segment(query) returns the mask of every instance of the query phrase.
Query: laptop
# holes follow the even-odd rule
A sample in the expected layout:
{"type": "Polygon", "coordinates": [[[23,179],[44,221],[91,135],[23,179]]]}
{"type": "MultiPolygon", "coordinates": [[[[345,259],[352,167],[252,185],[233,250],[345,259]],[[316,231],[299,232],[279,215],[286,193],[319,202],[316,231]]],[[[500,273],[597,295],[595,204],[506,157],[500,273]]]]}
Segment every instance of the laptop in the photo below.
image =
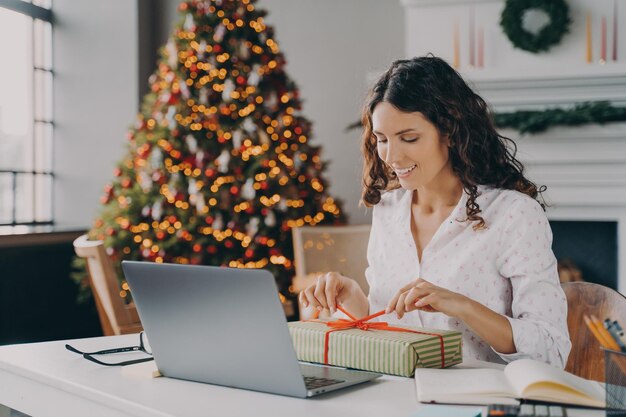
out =
{"type": "Polygon", "coordinates": [[[159,370],[162,376],[289,396],[305,398],[351,386],[378,378],[382,374],[302,362],[297,360],[273,275],[265,270],[124,261],[122,267],[159,370]]]}

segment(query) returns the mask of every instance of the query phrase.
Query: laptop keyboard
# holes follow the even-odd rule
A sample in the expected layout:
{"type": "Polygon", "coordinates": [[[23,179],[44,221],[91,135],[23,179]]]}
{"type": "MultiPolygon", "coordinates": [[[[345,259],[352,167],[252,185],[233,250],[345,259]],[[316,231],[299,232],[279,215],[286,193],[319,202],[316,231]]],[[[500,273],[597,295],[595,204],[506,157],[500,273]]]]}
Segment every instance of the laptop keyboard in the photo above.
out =
{"type": "Polygon", "coordinates": [[[345,382],[344,380],[333,379],[327,378],[307,376],[304,376],[305,385],[307,389],[314,389],[335,384],[345,382]]]}

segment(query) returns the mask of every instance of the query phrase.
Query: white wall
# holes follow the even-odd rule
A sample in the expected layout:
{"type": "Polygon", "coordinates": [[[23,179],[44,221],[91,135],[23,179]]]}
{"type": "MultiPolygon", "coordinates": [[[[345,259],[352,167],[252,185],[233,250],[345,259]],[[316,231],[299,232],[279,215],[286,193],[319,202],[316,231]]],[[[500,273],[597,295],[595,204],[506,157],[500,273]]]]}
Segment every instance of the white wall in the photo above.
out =
{"type": "Polygon", "coordinates": [[[53,39],[55,81],[55,128],[54,169],[56,174],[54,200],[54,214],[59,225],[89,226],[99,206],[99,198],[102,194],[103,187],[112,176],[114,165],[123,156],[127,128],[134,120],[138,108],[137,89],[138,54],[137,29],[137,0],[54,0],[53,8],[55,19],[53,39]]]}
{"type": "MultiPolygon", "coordinates": [[[[341,197],[345,203],[345,208],[353,224],[368,222],[371,213],[358,205],[361,188],[360,130],[355,130],[345,133],[345,127],[359,119],[361,105],[367,90],[367,73],[383,71],[394,60],[404,57],[404,24],[403,9],[398,0],[259,0],[256,6],[269,12],[266,22],[274,27],[278,43],[287,60],[286,71],[299,87],[303,103],[302,114],[313,122],[313,144],[323,145],[322,158],[330,163],[326,176],[331,186],[330,193],[335,197],[341,197]]],[[[164,5],[167,9],[163,21],[173,23],[177,20],[176,7],[179,1],[169,0],[164,5]]],[[[162,28],[158,36],[164,41],[171,28],[162,28]]]]}

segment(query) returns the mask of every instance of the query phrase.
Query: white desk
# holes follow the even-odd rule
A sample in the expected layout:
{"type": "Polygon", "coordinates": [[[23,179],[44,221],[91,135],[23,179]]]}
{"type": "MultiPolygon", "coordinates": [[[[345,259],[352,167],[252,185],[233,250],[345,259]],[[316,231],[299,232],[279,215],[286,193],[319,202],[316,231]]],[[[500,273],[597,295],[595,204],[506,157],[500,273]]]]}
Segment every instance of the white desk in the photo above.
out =
{"type": "MultiPolygon", "coordinates": [[[[64,348],[65,340],[45,343],[17,345],[0,347],[0,404],[35,417],[55,417],[62,415],[70,417],[121,416],[222,416],[323,417],[346,416],[372,417],[391,416],[410,417],[419,408],[413,379],[386,376],[375,381],[311,399],[299,399],[166,378],[153,378],[146,372],[138,371],[142,365],[123,367],[104,367],[90,362],[64,348]]],[[[89,351],[137,344],[137,335],[84,339],[69,342],[76,348],[89,351]]],[[[603,411],[575,410],[569,416],[604,417],[603,411]]]]}

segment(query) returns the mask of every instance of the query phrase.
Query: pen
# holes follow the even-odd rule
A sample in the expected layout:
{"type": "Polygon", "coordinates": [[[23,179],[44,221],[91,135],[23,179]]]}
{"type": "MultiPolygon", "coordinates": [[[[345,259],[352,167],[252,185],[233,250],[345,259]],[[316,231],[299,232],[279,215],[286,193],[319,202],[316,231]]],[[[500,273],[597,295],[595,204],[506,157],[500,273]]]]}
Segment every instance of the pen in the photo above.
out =
{"type": "Polygon", "coordinates": [[[605,328],[606,328],[610,335],[619,347],[620,352],[626,352],[626,346],[617,332],[617,330],[610,321],[605,320],[604,325],[605,323],[605,328]]]}
{"type": "Polygon", "coordinates": [[[612,325],[613,327],[616,331],[616,333],[624,345],[626,345],[626,337],[623,329],[617,320],[613,320],[612,325]]]}

